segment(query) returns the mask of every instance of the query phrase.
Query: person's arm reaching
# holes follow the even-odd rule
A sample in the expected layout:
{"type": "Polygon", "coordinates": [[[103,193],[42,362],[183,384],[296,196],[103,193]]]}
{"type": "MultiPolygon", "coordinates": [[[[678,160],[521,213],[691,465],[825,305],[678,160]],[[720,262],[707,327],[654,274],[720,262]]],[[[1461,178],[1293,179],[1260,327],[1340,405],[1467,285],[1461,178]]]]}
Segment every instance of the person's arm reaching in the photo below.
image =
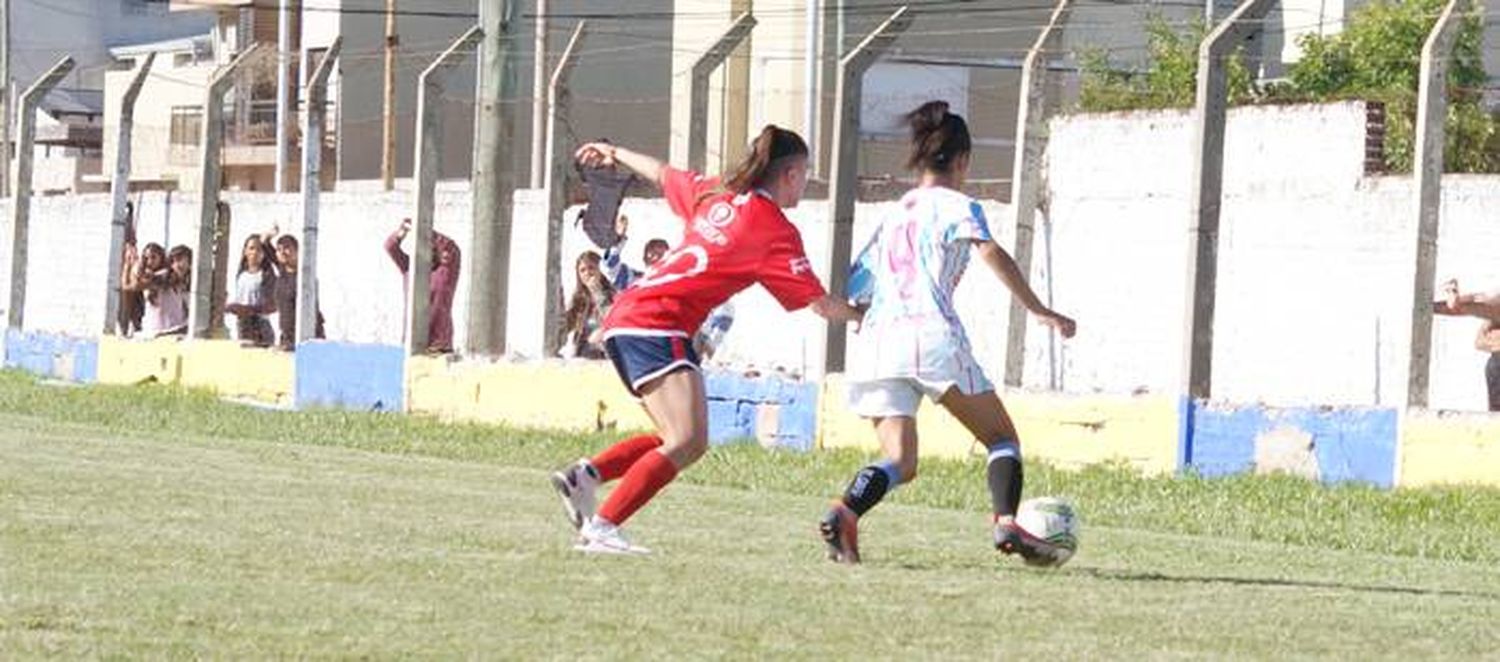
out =
{"type": "Polygon", "coordinates": [[[1065,338],[1070,338],[1076,333],[1076,323],[1071,319],[1050,309],[1040,301],[1013,259],[1002,247],[992,240],[979,242],[977,247],[980,258],[1022,304],[1030,312],[1038,317],[1042,323],[1055,328],[1065,338]]]}

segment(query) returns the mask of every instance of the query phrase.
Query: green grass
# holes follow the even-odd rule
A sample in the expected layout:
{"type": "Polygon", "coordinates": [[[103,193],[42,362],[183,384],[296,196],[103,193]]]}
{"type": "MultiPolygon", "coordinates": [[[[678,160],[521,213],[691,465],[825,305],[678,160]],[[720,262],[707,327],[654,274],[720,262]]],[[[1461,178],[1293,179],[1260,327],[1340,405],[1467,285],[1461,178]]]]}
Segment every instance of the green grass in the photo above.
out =
{"type": "MultiPolygon", "coordinates": [[[[1120,467],[1097,467],[1081,472],[1057,471],[1032,461],[1027,466],[1027,494],[1064,496],[1075,501],[1086,524],[1428,558],[1500,563],[1500,489],[1452,488],[1385,491],[1357,484],[1329,487],[1290,477],[1142,478],[1120,467]]],[[[537,469],[553,467],[603,448],[618,435],[583,435],[472,424],[448,424],[420,417],[335,411],[293,412],[268,411],[224,403],[205,393],[158,386],[57,388],[40,385],[33,377],[12,371],[0,371],[0,411],[97,426],[103,431],[123,433],[157,430],[166,438],[187,435],[340,447],[537,469]]],[[[771,493],[832,498],[870,456],[852,451],[807,454],[768,452],[749,444],[717,448],[682,477],[683,482],[771,493]]],[[[925,460],[918,481],[894,493],[891,502],[985,513],[989,505],[977,459],[967,462],[925,460]]]]}
{"type": "MultiPolygon", "coordinates": [[[[884,505],[865,525],[866,566],[852,569],[825,563],[810,524],[825,502],[820,496],[707,484],[673,486],[630,524],[638,541],[658,549],[649,558],[585,557],[569,549],[570,534],[541,469],[503,464],[500,446],[519,442],[536,460],[576,450],[589,439],[549,441],[542,435],[467,432],[417,441],[426,424],[350,417],[349,437],[328,434],[322,444],[266,442],[271,431],[313,430],[319,418],[222,410],[241,425],[231,434],[193,431],[214,418],[186,414],[168,430],[133,427],[132,419],[184,398],[183,412],[212,402],[162,391],[133,392],[105,423],[59,423],[58,411],[84,412],[130,394],[61,390],[36,394],[75,407],[0,416],[0,659],[41,657],[218,658],[350,657],[393,658],[987,658],[1005,657],[1474,658],[1500,651],[1500,571],[1494,564],[1430,559],[1090,525],[1079,556],[1060,572],[1032,571],[989,551],[982,519],[968,509],[907,504],[884,505]],[[411,453],[366,452],[335,441],[397,424],[414,427],[380,436],[382,447],[411,453]]],[[[700,482],[765,474],[787,458],[741,451],[699,473],[700,482]]],[[[944,481],[942,471],[902,495],[907,499],[944,481]]],[[[825,465],[788,463],[818,477],[825,465]]]]}

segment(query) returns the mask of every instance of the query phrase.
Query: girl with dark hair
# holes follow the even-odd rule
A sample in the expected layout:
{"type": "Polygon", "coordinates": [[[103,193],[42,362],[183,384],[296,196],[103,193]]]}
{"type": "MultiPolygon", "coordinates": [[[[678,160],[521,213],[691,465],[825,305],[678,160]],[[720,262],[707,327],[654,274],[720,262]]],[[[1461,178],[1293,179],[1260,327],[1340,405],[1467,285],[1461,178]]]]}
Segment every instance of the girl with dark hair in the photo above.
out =
{"type": "Polygon", "coordinates": [[[854,265],[849,281],[849,298],[868,306],[848,362],[848,394],[853,412],[872,421],[885,458],[860,470],[818,525],[832,561],[859,563],[857,522],[891,490],[916,478],[918,440],[915,417],[923,395],[945,408],[988,448],[988,486],[992,495],[994,544],[1003,554],[1019,554],[1029,562],[1045,564],[1054,559],[1055,550],[1013,523],[1022,490],[1022,468],[1018,434],[994,388],[973,356],[965,330],[954,308],[953,295],[973,251],[1032,314],[1067,338],[1075,333],[1074,321],[1048,308],[1039,300],[1008,253],[993,240],[980,204],[960,191],[969,166],[972,144],[965,121],[941,102],[929,102],[906,116],[913,132],[910,167],[920,172],[920,186],[908,192],[884,219],[854,265]]]}
{"type": "Polygon", "coordinates": [[[271,252],[260,235],[251,235],[243,242],[242,257],[234,283],[233,298],[224,310],[236,317],[236,338],[246,345],[258,347],[270,347],[275,341],[275,333],[267,315],[276,311],[274,295],[276,278],[271,252]]]}
{"type": "Polygon", "coordinates": [[[605,355],[603,348],[590,339],[598,329],[615,296],[615,290],[601,270],[601,256],[591,251],[585,251],[579,255],[575,262],[576,283],[564,318],[563,335],[560,344],[564,355],[589,359],[604,359],[605,355]]]}
{"type": "Polygon", "coordinates": [[[129,295],[136,309],[132,313],[134,320],[134,332],[141,334],[148,338],[155,336],[158,330],[153,327],[151,318],[154,296],[151,280],[166,268],[166,255],[162,246],[155,243],[148,243],[129,263],[121,288],[122,294],[129,295]]]}
{"type": "Polygon", "coordinates": [[[172,333],[186,324],[186,300],[180,292],[171,287],[171,267],[168,255],[161,245],[150,243],[142,251],[143,262],[141,272],[138,278],[143,295],[144,311],[141,329],[142,336],[151,338],[172,333]]]}
{"type": "MultiPolygon", "coordinates": [[[[453,351],[454,326],[452,316],[452,310],[458,279],[461,272],[461,251],[454,240],[434,230],[428,248],[431,252],[428,307],[429,322],[427,352],[432,353],[449,353],[453,351]]],[[[411,218],[404,218],[396,230],[386,239],[384,246],[388,255],[403,276],[407,276],[410,266],[410,258],[401,248],[401,243],[412,228],[411,218]]],[[[403,288],[407,281],[403,277],[403,288]]]]}
{"type": "Polygon", "coordinates": [[[659,185],[671,209],[686,225],[682,242],[661,258],[635,285],[618,296],[602,324],[606,352],[629,391],[639,397],[656,426],[657,433],[628,438],[553,475],[552,481],[581,540],[577,548],[588,553],[646,553],[626,540],[618,527],[707,450],[707,401],[692,338],[711,310],[742,289],[759,282],[789,311],[807,307],[825,318],[857,322],[860,312],[825,292],[804,252],[800,235],[781,210],[798,205],[806,185],[808,149],[798,134],[769,125],[757,137],[746,160],[724,182],[670,167],[653,158],[607,143],[586,143],[575,155],[584,167],[621,165],[659,185]],[[618,479],[622,481],[595,513],[594,492],[599,484],[618,479]]]}

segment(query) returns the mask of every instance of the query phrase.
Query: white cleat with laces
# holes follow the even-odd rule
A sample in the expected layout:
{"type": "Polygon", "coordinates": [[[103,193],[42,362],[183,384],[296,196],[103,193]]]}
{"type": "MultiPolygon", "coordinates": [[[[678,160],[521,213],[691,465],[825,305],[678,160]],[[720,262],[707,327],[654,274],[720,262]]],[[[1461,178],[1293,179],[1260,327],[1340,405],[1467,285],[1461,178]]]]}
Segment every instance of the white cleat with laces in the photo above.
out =
{"type": "Polygon", "coordinates": [[[575,530],[580,529],[594,514],[596,507],[596,490],[600,482],[596,471],[586,459],[581,459],[573,464],[550,475],[551,483],[562,499],[566,514],[575,530]]]}
{"type": "Polygon", "coordinates": [[[641,555],[650,554],[650,549],[634,545],[625,538],[619,527],[594,516],[588,520],[579,530],[580,542],[574,546],[575,550],[591,554],[641,555]]]}

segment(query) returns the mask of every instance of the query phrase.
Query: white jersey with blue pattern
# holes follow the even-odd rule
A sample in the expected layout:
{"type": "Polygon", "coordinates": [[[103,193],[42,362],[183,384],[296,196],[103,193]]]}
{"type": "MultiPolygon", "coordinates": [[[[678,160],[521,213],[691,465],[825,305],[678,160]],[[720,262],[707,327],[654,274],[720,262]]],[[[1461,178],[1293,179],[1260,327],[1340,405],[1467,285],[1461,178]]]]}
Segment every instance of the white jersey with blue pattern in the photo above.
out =
{"type": "Polygon", "coordinates": [[[973,242],[992,240],[980,203],[957,191],[940,187],[920,187],[908,192],[884,219],[852,267],[848,285],[850,299],[869,305],[860,331],[851,345],[847,373],[850,381],[871,381],[908,377],[932,384],[952,384],[968,395],[994,389],[976,362],[954,304],[954,292],[966,269],[973,242]]]}

